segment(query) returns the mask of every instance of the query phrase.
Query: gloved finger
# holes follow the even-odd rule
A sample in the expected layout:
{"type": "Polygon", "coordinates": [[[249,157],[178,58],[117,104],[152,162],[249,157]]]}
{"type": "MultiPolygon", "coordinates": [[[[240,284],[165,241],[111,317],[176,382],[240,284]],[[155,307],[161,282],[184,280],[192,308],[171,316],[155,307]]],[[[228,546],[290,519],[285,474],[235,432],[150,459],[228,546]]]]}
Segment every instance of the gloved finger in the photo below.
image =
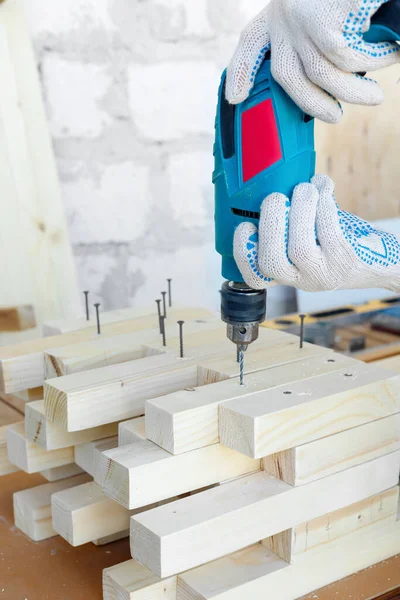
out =
{"type": "Polygon", "coordinates": [[[230,104],[237,104],[246,100],[254,84],[256,75],[264,59],[265,55],[271,46],[271,41],[267,26],[269,7],[266,8],[246,27],[242,33],[236,50],[227,71],[226,88],[226,98],[230,104]]]}
{"type": "Polygon", "coordinates": [[[319,87],[340,100],[351,104],[368,105],[374,106],[382,103],[384,99],[384,95],[383,91],[377,82],[369,78],[360,76],[356,74],[344,72],[320,54],[316,47],[311,43],[301,49],[301,57],[307,75],[310,80],[319,87]]]}
{"type": "Polygon", "coordinates": [[[316,224],[317,206],[319,202],[319,193],[315,185],[308,183],[303,183],[296,187],[293,194],[289,222],[289,257],[301,274],[316,272],[320,267],[323,257],[321,249],[316,237],[316,224]]]}
{"type": "Polygon", "coordinates": [[[400,46],[395,42],[369,43],[364,40],[361,33],[354,33],[349,37],[345,37],[346,43],[341,47],[334,50],[327,50],[326,54],[333,63],[343,71],[352,72],[368,72],[375,71],[400,62],[400,46]]]}
{"type": "Polygon", "coordinates": [[[271,278],[265,276],[261,271],[259,266],[258,255],[259,246],[258,239],[258,232],[256,227],[252,223],[244,222],[236,229],[234,237],[234,257],[238,267],[244,280],[248,286],[255,290],[267,288],[274,284],[271,278]]]}
{"type": "Polygon", "coordinates": [[[295,285],[298,277],[298,270],[291,262],[288,255],[288,244],[290,201],[284,194],[274,193],[266,198],[262,204],[261,211],[259,229],[259,265],[262,272],[270,277],[275,279],[279,283],[286,285],[295,285]]]}
{"type": "MultiPolygon", "coordinates": [[[[311,182],[317,189],[319,193],[319,200],[317,208],[316,227],[318,240],[325,255],[335,256],[338,249],[338,245],[344,242],[343,233],[341,226],[339,210],[337,206],[334,194],[335,188],[334,182],[328,177],[323,175],[317,175],[312,178],[311,182]]],[[[340,256],[337,257],[340,261],[340,256]]]]}
{"type": "Polygon", "coordinates": [[[302,110],[307,114],[329,123],[338,123],[341,119],[343,115],[343,111],[339,102],[312,82],[308,77],[306,73],[303,65],[297,52],[282,39],[275,45],[272,54],[271,70],[274,77],[302,110]]]}

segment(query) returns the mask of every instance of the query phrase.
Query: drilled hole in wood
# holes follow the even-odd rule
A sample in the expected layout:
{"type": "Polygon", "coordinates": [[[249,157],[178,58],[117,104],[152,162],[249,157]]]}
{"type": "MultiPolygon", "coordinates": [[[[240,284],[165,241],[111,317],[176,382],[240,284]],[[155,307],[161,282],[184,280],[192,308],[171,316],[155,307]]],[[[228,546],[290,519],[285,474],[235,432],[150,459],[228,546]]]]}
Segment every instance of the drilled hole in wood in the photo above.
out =
{"type": "Polygon", "coordinates": [[[326,362],[330,363],[334,363],[337,361],[333,359],[328,359],[328,361],[326,362]]]}
{"type": "Polygon", "coordinates": [[[290,395],[293,393],[290,391],[285,391],[284,394],[286,395],[290,395]]]}
{"type": "Polygon", "coordinates": [[[349,373],[345,374],[345,377],[353,377],[353,374],[349,373]]]}

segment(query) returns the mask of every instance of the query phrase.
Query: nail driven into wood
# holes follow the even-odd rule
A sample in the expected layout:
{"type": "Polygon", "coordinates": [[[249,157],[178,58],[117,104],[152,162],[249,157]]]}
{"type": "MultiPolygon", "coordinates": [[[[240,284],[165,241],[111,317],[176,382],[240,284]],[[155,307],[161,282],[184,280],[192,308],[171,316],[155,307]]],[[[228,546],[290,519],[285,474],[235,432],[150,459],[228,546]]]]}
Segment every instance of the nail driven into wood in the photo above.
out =
{"type": "Polygon", "coordinates": [[[168,280],[167,278],[168,286],[168,304],[171,309],[172,306],[172,297],[171,284],[172,280],[170,277],[168,280]]]}
{"type": "Polygon", "coordinates": [[[167,317],[166,300],[166,296],[167,292],[163,291],[165,292],[161,292],[163,304],[163,315],[166,319],[167,317]]]}
{"type": "Polygon", "coordinates": [[[164,347],[166,347],[166,340],[165,321],[165,317],[163,314],[161,317],[160,323],[161,321],[161,328],[162,342],[164,347]]]}
{"type": "Polygon", "coordinates": [[[300,349],[303,349],[304,343],[304,328],[306,315],[302,314],[298,316],[300,316],[301,323],[300,334],[300,349]]]}
{"type": "Polygon", "coordinates": [[[86,316],[86,320],[88,321],[90,320],[89,307],[89,301],[88,299],[89,291],[84,291],[85,299],[86,316]]]}
{"type": "Polygon", "coordinates": [[[100,303],[96,303],[94,304],[96,311],[97,328],[97,332],[99,335],[101,334],[100,319],[99,311],[100,303]]]}
{"type": "Polygon", "coordinates": [[[158,317],[159,322],[160,334],[162,334],[162,330],[161,313],[161,300],[159,299],[158,298],[155,302],[157,303],[158,317]]]}
{"type": "Polygon", "coordinates": [[[184,321],[181,320],[177,322],[179,326],[179,330],[180,346],[180,358],[184,358],[184,352],[183,333],[183,329],[184,321]]]}

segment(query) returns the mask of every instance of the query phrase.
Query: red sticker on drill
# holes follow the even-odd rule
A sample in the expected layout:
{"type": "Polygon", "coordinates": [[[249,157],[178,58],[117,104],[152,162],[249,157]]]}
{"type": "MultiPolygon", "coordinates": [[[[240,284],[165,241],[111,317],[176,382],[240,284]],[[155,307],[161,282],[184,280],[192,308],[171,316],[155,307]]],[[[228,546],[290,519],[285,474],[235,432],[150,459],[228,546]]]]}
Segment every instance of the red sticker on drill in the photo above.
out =
{"type": "Polygon", "coordinates": [[[242,113],[242,157],[243,181],[246,182],[278,161],[282,158],[282,153],[277,125],[272,100],[269,99],[242,113]]]}

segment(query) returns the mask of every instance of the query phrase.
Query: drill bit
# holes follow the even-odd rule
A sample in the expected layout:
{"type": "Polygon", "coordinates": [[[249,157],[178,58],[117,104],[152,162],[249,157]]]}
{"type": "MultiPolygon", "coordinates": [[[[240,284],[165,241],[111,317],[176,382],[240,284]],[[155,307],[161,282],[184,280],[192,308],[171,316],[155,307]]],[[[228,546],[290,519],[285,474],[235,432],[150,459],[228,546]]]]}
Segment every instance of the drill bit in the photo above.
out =
{"type": "Polygon", "coordinates": [[[240,385],[243,386],[244,384],[244,363],[245,351],[243,347],[244,346],[238,346],[239,350],[239,355],[240,375],[240,385]]]}

